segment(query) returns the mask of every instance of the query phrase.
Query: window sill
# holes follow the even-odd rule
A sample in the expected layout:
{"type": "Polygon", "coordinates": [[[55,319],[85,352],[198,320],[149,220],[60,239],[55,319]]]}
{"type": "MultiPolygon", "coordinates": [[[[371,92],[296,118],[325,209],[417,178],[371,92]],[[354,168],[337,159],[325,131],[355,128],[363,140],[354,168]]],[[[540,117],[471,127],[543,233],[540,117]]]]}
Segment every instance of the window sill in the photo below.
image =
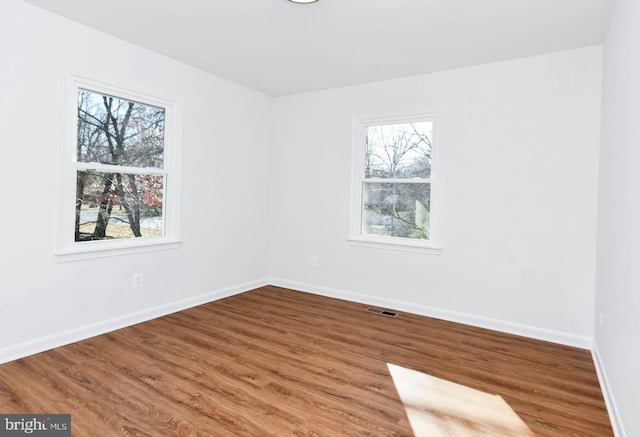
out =
{"type": "Polygon", "coordinates": [[[353,246],[389,250],[428,254],[435,255],[441,255],[443,249],[442,247],[431,242],[421,242],[408,239],[385,237],[351,237],[347,240],[349,245],[353,246]]]}
{"type": "MultiPolygon", "coordinates": [[[[177,249],[182,245],[181,241],[177,240],[166,240],[148,239],[150,240],[139,242],[137,240],[135,245],[131,245],[130,240],[120,242],[116,242],[122,244],[106,245],[101,247],[97,247],[95,242],[79,243],[68,249],[62,249],[56,252],[57,262],[67,262],[127,255],[177,249]]],[[[103,244],[108,242],[101,241],[97,244],[103,244]]]]}

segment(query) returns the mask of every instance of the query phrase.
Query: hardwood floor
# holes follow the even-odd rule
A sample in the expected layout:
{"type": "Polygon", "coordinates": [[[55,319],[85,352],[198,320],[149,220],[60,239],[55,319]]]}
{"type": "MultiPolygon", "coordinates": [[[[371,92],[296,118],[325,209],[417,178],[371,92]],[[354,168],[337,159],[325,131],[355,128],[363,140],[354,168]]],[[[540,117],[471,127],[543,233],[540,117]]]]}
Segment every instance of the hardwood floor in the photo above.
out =
{"type": "MultiPolygon", "coordinates": [[[[590,352],[588,351],[404,313],[393,319],[364,311],[367,306],[274,287],[264,287],[0,366],[0,413],[71,413],[73,436],[412,436],[411,425],[387,367],[389,363],[502,397],[536,436],[613,436],[590,352]]],[[[457,420],[438,413],[441,420],[457,420]]],[[[469,424],[470,435],[477,424],[469,424]]]]}

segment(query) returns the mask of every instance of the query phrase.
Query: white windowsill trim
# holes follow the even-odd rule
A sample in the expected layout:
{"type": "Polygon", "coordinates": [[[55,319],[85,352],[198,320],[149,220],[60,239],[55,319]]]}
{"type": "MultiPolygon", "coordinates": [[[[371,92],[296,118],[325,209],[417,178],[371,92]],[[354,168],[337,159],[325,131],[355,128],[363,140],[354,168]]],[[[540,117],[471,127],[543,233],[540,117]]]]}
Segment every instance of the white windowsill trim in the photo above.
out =
{"type": "MultiPolygon", "coordinates": [[[[154,240],[148,241],[136,241],[136,246],[128,245],[121,245],[95,248],[83,247],[83,243],[77,243],[77,248],[56,252],[56,258],[57,262],[65,262],[78,261],[116,256],[127,255],[177,249],[181,246],[182,242],[178,240],[164,240],[162,241],[154,240]]],[[[106,243],[103,240],[98,243],[106,243]]],[[[86,243],[91,245],[91,242],[86,243]]]]}
{"type": "Polygon", "coordinates": [[[442,255],[443,247],[431,243],[415,242],[408,239],[388,238],[380,237],[376,238],[366,237],[351,237],[347,239],[348,244],[352,246],[399,251],[437,255],[442,255]]]}

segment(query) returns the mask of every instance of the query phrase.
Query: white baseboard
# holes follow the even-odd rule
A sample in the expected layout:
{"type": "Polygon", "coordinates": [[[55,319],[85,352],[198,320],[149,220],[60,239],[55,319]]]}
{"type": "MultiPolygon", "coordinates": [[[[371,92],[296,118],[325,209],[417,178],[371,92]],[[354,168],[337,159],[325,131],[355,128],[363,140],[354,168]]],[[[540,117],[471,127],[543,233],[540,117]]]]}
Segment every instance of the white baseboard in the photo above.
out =
{"type": "Polygon", "coordinates": [[[419,305],[408,302],[357,293],[276,278],[269,278],[268,283],[273,285],[354,302],[379,306],[415,314],[498,331],[551,342],[584,349],[591,350],[593,338],[531,326],[459,312],[419,305]]]}
{"type": "Polygon", "coordinates": [[[566,345],[591,350],[597,373],[614,432],[616,437],[627,437],[625,433],[596,344],[591,338],[493,319],[385,298],[275,278],[254,281],[188,298],[129,314],[10,346],[0,350],[0,364],[86,339],[129,326],[248,291],[268,285],[278,286],[338,299],[378,306],[440,319],[499,331],[566,345]]]}
{"type": "Polygon", "coordinates": [[[406,312],[499,331],[590,350],[594,341],[590,338],[560,332],[457,312],[400,301],[309,284],[276,278],[268,278],[219,290],[114,318],[10,346],[0,350],[0,364],[119,329],[199,305],[268,285],[274,285],[339,299],[384,307],[406,312]]]}
{"type": "Polygon", "coordinates": [[[592,353],[593,359],[600,385],[614,433],[615,437],[625,437],[627,436],[612,392],[605,369],[602,362],[596,341],[594,341],[592,347],[592,353]]]}
{"type": "Polygon", "coordinates": [[[6,348],[0,349],[0,364],[86,339],[132,325],[150,320],[200,305],[245,292],[268,284],[267,280],[258,280],[188,298],[110,319],[36,339],[10,346],[6,348]]]}

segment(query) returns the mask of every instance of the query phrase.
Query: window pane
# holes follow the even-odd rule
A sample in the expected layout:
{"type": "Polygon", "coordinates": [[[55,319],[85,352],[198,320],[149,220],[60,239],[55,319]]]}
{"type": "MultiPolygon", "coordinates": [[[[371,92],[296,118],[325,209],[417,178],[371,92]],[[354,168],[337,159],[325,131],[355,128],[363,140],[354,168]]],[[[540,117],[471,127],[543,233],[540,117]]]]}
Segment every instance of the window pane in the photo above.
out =
{"type": "Polygon", "coordinates": [[[148,175],[117,173],[107,173],[92,171],[77,171],[77,180],[75,241],[84,241],[157,236],[164,235],[163,204],[164,175],[148,175]]]}
{"type": "Polygon", "coordinates": [[[365,133],[365,178],[429,178],[431,174],[432,140],[433,122],[429,121],[368,126],[365,133]]]}
{"type": "Polygon", "coordinates": [[[386,236],[426,240],[430,239],[430,183],[363,183],[362,230],[363,235],[386,236]]]}
{"type": "Polygon", "coordinates": [[[78,113],[77,162],[90,162],[137,167],[163,168],[165,124],[165,109],[83,89],[78,89],[78,113]]]}

